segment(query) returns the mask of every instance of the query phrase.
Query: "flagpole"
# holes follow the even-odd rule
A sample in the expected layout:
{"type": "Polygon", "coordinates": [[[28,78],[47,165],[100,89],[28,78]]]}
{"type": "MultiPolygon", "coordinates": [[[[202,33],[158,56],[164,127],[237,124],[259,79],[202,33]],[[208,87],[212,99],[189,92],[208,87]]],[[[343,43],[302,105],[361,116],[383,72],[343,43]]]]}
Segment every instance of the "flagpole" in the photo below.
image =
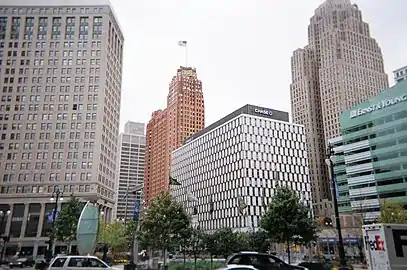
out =
{"type": "Polygon", "coordinates": [[[185,67],[188,67],[188,44],[186,44],[185,49],[185,67]]]}

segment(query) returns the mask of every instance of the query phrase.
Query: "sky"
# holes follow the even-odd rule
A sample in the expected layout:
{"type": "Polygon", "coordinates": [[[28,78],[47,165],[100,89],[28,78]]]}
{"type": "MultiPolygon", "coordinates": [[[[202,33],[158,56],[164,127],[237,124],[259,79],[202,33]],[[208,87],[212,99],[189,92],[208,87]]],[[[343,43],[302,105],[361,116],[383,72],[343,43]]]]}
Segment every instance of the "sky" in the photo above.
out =
{"type": "MultiPolygon", "coordinates": [[[[205,103],[206,126],[212,123],[245,104],[252,104],[279,110],[290,111],[290,96],[289,87],[291,80],[290,59],[294,50],[303,47],[307,44],[307,29],[310,17],[323,0],[287,0],[283,1],[271,0],[110,0],[125,37],[121,111],[121,131],[126,121],[148,122],[153,111],[165,108],[168,86],[178,67],[186,64],[185,50],[177,44],[179,40],[188,40],[188,65],[196,68],[200,80],[202,80],[205,103]]],[[[407,0],[353,0],[362,11],[364,21],[369,23],[372,35],[378,42],[384,55],[385,69],[389,76],[390,85],[394,85],[392,71],[407,64],[407,51],[406,16],[407,0]]]]}

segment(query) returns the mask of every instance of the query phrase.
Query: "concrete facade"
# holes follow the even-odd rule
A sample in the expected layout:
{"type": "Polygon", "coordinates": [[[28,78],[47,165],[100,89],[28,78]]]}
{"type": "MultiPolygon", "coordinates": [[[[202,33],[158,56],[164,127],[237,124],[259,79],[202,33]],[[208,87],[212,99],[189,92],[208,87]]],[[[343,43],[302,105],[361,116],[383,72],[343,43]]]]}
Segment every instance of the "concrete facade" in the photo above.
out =
{"type": "Polygon", "coordinates": [[[131,191],[143,184],[144,180],[145,152],[146,139],[145,134],[145,123],[130,122],[130,121],[125,124],[125,132],[120,134],[120,145],[118,183],[116,193],[117,196],[115,208],[114,219],[125,220],[129,220],[133,218],[136,199],[136,195],[131,191]]]}
{"type": "Polygon", "coordinates": [[[393,72],[395,83],[397,83],[401,82],[405,80],[407,80],[407,66],[405,66],[393,71],[393,72]]]}
{"type": "Polygon", "coordinates": [[[259,228],[259,221],[272,197],[277,186],[288,187],[296,191],[299,197],[304,204],[311,208],[311,192],[308,171],[307,151],[305,141],[305,131],[302,125],[288,123],[288,113],[252,105],[245,105],[194,135],[172,153],[171,175],[182,185],[171,187],[173,196],[187,207],[187,211],[193,214],[193,208],[197,207],[198,213],[193,216],[193,220],[202,230],[212,231],[227,227],[240,231],[248,231],[259,228]],[[190,201],[191,195],[198,199],[194,202],[190,201]],[[242,204],[248,205],[244,209],[240,209],[242,204]]]}
{"type": "Polygon", "coordinates": [[[384,70],[382,53],[378,44],[370,35],[369,25],[362,20],[362,13],[356,4],[351,4],[350,0],[327,0],[317,8],[308,28],[308,39],[309,43],[305,48],[295,50],[291,60],[292,72],[291,96],[292,118],[294,123],[303,124],[306,129],[309,158],[310,174],[314,199],[314,211],[316,215],[329,215],[332,208],[330,204],[331,195],[328,168],[325,163],[326,147],[328,140],[340,135],[339,120],[341,112],[374,96],[388,87],[388,78],[384,70]]]}
{"type": "Polygon", "coordinates": [[[59,189],[65,198],[72,195],[84,199],[97,200],[104,214],[104,219],[111,219],[115,196],[116,168],[119,128],[122,70],[123,36],[112,9],[107,1],[75,1],[38,1],[38,5],[25,5],[27,1],[7,1],[0,2],[0,83],[1,87],[0,124],[0,132],[2,139],[0,143],[0,207],[11,211],[4,234],[10,236],[10,247],[27,247],[25,253],[36,253],[46,237],[41,230],[47,226],[42,220],[50,211],[46,206],[54,191],[59,189]],[[31,223],[29,232],[24,228],[31,223]],[[37,219],[37,224],[33,223],[37,219]]]}

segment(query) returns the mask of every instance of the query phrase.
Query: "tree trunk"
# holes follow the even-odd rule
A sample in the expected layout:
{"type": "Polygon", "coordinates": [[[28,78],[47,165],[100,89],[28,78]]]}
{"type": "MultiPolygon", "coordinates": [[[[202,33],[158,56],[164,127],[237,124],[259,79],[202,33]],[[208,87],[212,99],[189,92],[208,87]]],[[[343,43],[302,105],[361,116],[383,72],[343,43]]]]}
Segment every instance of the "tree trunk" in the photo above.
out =
{"type": "Polygon", "coordinates": [[[186,248],[184,248],[183,253],[183,266],[185,270],[186,262],[186,248]]]}
{"type": "Polygon", "coordinates": [[[288,260],[288,264],[291,264],[291,258],[290,254],[291,256],[290,251],[290,243],[288,238],[286,244],[287,242],[287,252],[288,260]]]}
{"type": "Polygon", "coordinates": [[[197,268],[197,253],[195,250],[194,255],[194,269],[196,270],[197,268]]]}
{"type": "Polygon", "coordinates": [[[211,252],[210,257],[210,270],[214,269],[213,268],[213,256],[211,252]]]}
{"type": "Polygon", "coordinates": [[[167,269],[165,268],[166,264],[166,249],[164,249],[163,252],[163,258],[164,256],[163,261],[163,268],[161,269],[167,269]]]}

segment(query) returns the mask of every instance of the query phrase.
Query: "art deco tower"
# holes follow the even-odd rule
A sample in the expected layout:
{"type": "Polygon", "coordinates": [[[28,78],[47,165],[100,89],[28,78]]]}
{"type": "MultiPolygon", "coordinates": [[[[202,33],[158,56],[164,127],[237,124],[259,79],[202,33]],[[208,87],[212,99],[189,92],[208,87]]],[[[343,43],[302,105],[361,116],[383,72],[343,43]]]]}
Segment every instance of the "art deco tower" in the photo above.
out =
{"type": "Polygon", "coordinates": [[[146,153],[145,168],[144,191],[144,198],[147,204],[160,192],[168,189],[169,171],[172,151],[180,147],[187,138],[204,128],[204,101],[202,89],[202,82],[198,79],[197,74],[195,69],[187,67],[180,67],[177,71],[177,75],[173,77],[169,87],[169,93],[167,99],[167,108],[164,110],[159,110],[154,112],[151,119],[147,125],[146,140],[146,153]]]}
{"type": "Polygon", "coordinates": [[[308,36],[309,44],[304,48],[295,50],[291,60],[292,71],[291,100],[293,121],[306,127],[308,153],[315,214],[329,214],[329,200],[331,196],[327,168],[325,161],[325,151],[328,140],[340,135],[339,119],[341,112],[369,99],[384,89],[388,88],[388,78],[384,71],[383,58],[381,50],[376,41],[371,36],[368,24],[362,20],[362,14],[357,5],[351,4],[350,0],[328,0],[317,8],[308,28],[308,36]]]}

